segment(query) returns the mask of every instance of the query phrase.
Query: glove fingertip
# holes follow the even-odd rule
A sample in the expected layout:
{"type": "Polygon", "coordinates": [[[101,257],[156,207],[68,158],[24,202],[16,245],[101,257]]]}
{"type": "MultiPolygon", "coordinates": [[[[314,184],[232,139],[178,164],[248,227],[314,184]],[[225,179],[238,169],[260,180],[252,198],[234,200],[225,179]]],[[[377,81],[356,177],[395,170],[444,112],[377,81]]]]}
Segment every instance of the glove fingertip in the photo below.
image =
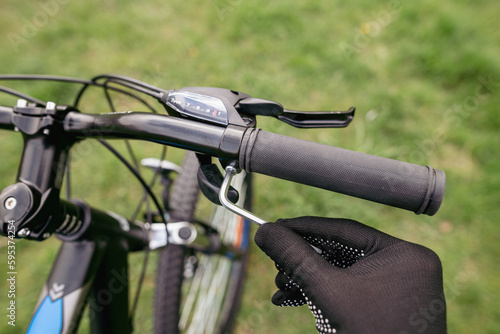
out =
{"type": "Polygon", "coordinates": [[[273,223],[268,223],[261,225],[257,230],[254,239],[255,243],[261,248],[267,243],[269,242],[269,238],[273,238],[274,233],[278,233],[277,230],[279,231],[281,227],[279,227],[273,223]]]}
{"type": "Polygon", "coordinates": [[[274,305],[282,307],[287,306],[292,306],[294,307],[303,305],[306,303],[303,297],[298,295],[294,294],[291,296],[283,291],[279,290],[273,295],[272,300],[272,302],[274,305]]]}
{"type": "Polygon", "coordinates": [[[279,290],[273,295],[271,300],[274,305],[279,306],[283,306],[283,304],[286,299],[282,291],[279,290]]]}
{"type": "Polygon", "coordinates": [[[288,290],[295,286],[294,282],[288,276],[282,272],[279,272],[276,276],[275,280],[275,284],[279,289],[284,290],[288,290]]]}

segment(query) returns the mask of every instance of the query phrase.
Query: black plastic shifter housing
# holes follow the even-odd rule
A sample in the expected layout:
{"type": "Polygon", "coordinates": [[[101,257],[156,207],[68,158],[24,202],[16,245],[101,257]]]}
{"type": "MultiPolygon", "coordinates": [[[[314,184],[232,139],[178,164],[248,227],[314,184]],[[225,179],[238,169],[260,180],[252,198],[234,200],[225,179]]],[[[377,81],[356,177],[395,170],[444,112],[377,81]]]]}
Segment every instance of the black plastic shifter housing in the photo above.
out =
{"type": "Polygon", "coordinates": [[[255,122],[244,122],[241,116],[252,119],[256,116],[271,116],[298,128],[335,128],[346,127],[352,120],[356,109],[352,107],[346,111],[307,112],[287,110],[278,102],[255,98],[240,92],[227,89],[206,87],[189,87],[178,90],[171,90],[163,96],[162,100],[175,114],[204,121],[222,126],[235,125],[246,127],[253,126],[255,122]]]}

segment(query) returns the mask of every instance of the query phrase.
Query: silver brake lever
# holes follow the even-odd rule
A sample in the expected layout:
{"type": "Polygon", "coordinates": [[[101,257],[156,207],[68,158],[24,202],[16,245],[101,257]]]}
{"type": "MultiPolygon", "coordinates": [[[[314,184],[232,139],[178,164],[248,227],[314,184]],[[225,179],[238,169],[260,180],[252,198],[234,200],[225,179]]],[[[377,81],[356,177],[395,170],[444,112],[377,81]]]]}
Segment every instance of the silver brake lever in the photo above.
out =
{"type": "Polygon", "coordinates": [[[233,162],[224,169],[226,173],[223,181],[219,195],[219,199],[223,207],[236,214],[241,216],[246,219],[260,226],[261,225],[267,223],[266,221],[256,216],[250,212],[234,204],[229,200],[227,195],[229,190],[231,181],[233,176],[238,173],[238,170],[235,168],[233,162]]]}

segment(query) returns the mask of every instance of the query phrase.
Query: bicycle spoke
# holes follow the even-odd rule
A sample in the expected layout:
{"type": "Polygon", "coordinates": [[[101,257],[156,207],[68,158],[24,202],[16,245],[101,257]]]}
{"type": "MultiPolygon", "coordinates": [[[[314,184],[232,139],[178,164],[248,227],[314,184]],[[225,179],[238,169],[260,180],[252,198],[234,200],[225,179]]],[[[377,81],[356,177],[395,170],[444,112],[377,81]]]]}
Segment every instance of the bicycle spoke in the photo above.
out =
{"type": "MultiPolygon", "coordinates": [[[[138,202],[137,206],[134,211],[132,215],[132,220],[135,220],[137,216],[142,208],[142,207],[146,202],[148,198],[148,194],[145,190],[145,194],[143,196],[138,202]]],[[[160,178],[161,170],[157,169],[154,173],[149,183],[148,182],[148,186],[152,189],[158,180],[159,176],[160,178]]],[[[162,146],[162,151],[160,157],[160,161],[166,160],[165,159],[167,150],[167,146],[162,146]]]]}
{"type": "MultiPolygon", "coordinates": [[[[183,256],[184,264],[181,270],[184,274],[181,287],[181,305],[172,305],[179,310],[171,315],[175,316],[178,312],[180,318],[178,325],[179,333],[186,334],[217,334],[228,331],[232,325],[241,289],[241,278],[244,258],[234,258],[215,253],[205,253],[185,250],[183,256]],[[198,259],[193,262],[192,257],[198,259]]],[[[194,212],[196,207],[187,210],[183,203],[191,203],[194,197],[193,192],[199,191],[196,176],[197,170],[190,161],[180,175],[175,181],[173,194],[181,194],[185,196],[174,196],[174,210],[179,210],[179,216],[189,220],[195,212],[197,217],[204,216],[208,224],[216,230],[222,243],[229,245],[233,244],[238,245],[241,238],[237,233],[242,233],[243,229],[239,227],[240,222],[236,215],[219,206],[210,205],[213,214],[207,215],[208,207],[202,204],[198,207],[198,211],[194,212]]],[[[246,190],[242,187],[246,184],[245,173],[241,174],[234,178],[234,184],[240,192],[241,204],[245,201],[246,190]]],[[[173,262],[178,256],[172,247],[171,258],[166,258],[173,262]]],[[[159,323],[157,327],[163,330],[163,324],[159,323]]],[[[168,289],[170,285],[166,284],[162,289],[168,289]]],[[[174,296],[174,292],[164,297],[174,296]]],[[[161,309],[165,309],[164,305],[160,305],[161,309]]],[[[172,269],[179,268],[172,265],[172,269]]],[[[174,329],[172,333],[177,333],[174,329]]]]}
{"type": "Polygon", "coordinates": [[[218,310],[215,309],[214,299],[216,298],[216,287],[220,280],[221,279],[220,274],[221,258],[217,256],[217,261],[213,256],[211,261],[216,268],[215,272],[207,283],[208,288],[206,292],[205,304],[203,308],[200,308],[201,314],[198,329],[203,331],[203,333],[210,333],[210,331],[206,332],[209,328],[208,323],[212,314],[215,310],[215,314],[218,314],[218,310]]]}
{"type": "Polygon", "coordinates": [[[200,270],[196,270],[195,275],[192,279],[184,306],[182,312],[182,316],[180,320],[180,328],[185,329],[189,320],[190,316],[191,316],[192,308],[197,297],[200,286],[202,281],[202,277],[205,270],[203,269],[206,267],[206,263],[209,257],[203,256],[199,258],[198,269],[200,270]]]}
{"type": "Polygon", "coordinates": [[[209,308],[210,315],[208,318],[208,322],[207,326],[208,332],[206,332],[210,334],[214,333],[217,322],[220,312],[221,307],[225,294],[224,288],[228,282],[230,269],[231,264],[227,258],[221,258],[219,264],[219,268],[220,268],[218,277],[215,277],[213,282],[217,285],[212,289],[214,294],[214,302],[211,308],[209,308]]]}
{"type": "Polygon", "coordinates": [[[196,292],[196,297],[200,302],[197,303],[193,313],[191,324],[185,334],[195,334],[203,332],[203,323],[202,325],[203,312],[206,308],[205,303],[206,305],[207,300],[208,284],[209,279],[212,275],[213,268],[213,264],[210,258],[206,257],[207,258],[205,266],[203,268],[202,278],[200,284],[200,288],[198,292],[196,292]]]}
{"type": "MultiPolygon", "coordinates": [[[[195,334],[202,333],[211,334],[216,332],[218,320],[226,294],[225,288],[229,281],[232,264],[231,260],[222,256],[210,256],[202,255],[195,275],[192,280],[182,311],[180,323],[180,328],[184,329],[186,334],[195,334]],[[193,310],[194,303],[196,305],[193,310]]],[[[223,208],[218,207],[212,221],[217,223],[217,227],[226,242],[232,243],[235,238],[235,225],[237,222],[237,217],[223,208]]]]}

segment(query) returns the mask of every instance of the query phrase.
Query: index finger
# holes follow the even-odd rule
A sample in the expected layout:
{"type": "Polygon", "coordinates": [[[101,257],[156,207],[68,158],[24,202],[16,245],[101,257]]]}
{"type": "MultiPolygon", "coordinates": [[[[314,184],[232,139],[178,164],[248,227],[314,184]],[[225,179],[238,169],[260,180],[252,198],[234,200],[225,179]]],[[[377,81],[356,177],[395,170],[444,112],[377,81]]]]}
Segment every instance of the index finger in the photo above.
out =
{"type": "Polygon", "coordinates": [[[383,248],[402,241],[385,233],[354,220],[347,219],[316,217],[306,216],[290,219],[281,219],[275,222],[292,230],[303,237],[312,244],[321,246],[325,242],[335,242],[349,250],[356,250],[365,254],[369,255],[383,248]]]}

